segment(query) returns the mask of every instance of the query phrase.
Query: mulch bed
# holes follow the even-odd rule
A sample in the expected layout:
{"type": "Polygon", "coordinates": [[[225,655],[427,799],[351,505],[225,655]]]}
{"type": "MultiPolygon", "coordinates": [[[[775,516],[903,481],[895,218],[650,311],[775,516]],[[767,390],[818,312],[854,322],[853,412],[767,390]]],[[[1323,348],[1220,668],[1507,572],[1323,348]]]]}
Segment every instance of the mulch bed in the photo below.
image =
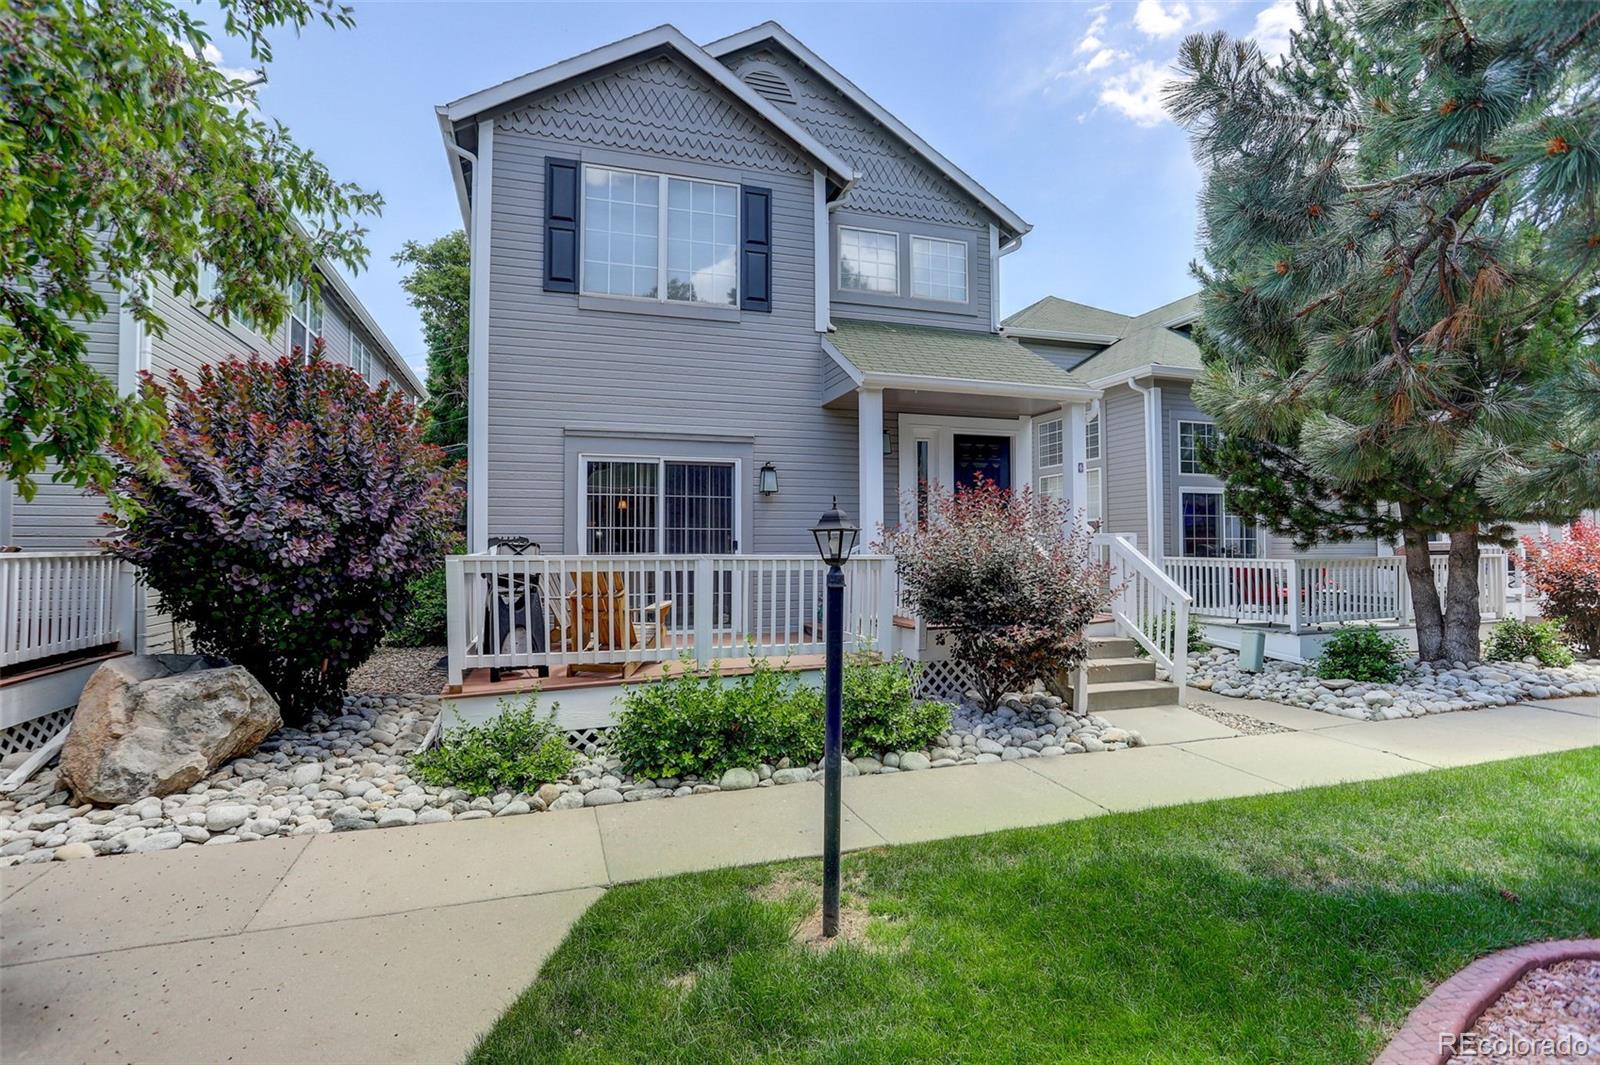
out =
{"type": "Polygon", "coordinates": [[[439,695],[448,679],[445,661],[446,648],[442,646],[411,648],[381,647],[351,677],[349,691],[353,694],[408,694],[439,695]]]}

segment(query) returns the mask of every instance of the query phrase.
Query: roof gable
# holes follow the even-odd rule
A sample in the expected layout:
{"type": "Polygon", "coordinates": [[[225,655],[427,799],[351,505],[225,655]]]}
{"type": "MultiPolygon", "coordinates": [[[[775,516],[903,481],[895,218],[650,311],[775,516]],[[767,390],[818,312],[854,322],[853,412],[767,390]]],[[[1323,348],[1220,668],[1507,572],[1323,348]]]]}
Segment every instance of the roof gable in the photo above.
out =
{"type": "MultiPolygon", "coordinates": [[[[765,45],[774,45],[791,55],[817,76],[832,90],[889,134],[896,143],[908,150],[993,217],[1009,236],[1019,236],[1029,231],[1031,226],[973,178],[940,153],[913,131],[776,22],[770,21],[705,45],[707,53],[716,58],[726,60],[738,53],[765,45]]],[[[818,136],[846,155],[851,154],[848,136],[862,137],[858,130],[833,130],[824,115],[808,114],[806,119],[817,123],[812,127],[818,136]]],[[[865,169],[870,156],[863,156],[861,169],[865,169]]],[[[871,210],[874,204],[864,203],[871,210]]]]}
{"type": "Polygon", "coordinates": [[[1049,295],[1005,319],[1002,331],[1013,336],[1034,339],[1105,344],[1101,349],[1074,366],[1072,371],[1099,388],[1127,378],[1167,372],[1190,377],[1203,367],[1199,349],[1178,327],[1192,322],[1199,314],[1199,293],[1191,294],[1136,316],[1129,316],[1049,295]]]}

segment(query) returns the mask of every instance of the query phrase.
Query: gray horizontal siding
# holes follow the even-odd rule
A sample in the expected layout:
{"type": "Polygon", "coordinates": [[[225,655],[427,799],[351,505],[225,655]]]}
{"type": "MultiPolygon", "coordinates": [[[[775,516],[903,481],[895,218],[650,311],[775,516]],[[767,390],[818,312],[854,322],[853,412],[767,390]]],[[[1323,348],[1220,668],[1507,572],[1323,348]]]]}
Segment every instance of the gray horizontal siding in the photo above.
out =
{"type": "Polygon", "coordinates": [[[1107,390],[1102,398],[1103,452],[1105,507],[1104,531],[1117,534],[1136,533],[1140,550],[1150,554],[1147,508],[1147,483],[1143,397],[1127,386],[1117,386],[1107,390]]]}
{"type": "Polygon", "coordinates": [[[576,470],[567,468],[565,438],[586,429],[640,433],[637,441],[616,440],[618,453],[659,453],[654,434],[719,434],[748,440],[750,460],[743,472],[752,528],[741,548],[752,552],[814,551],[808,530],[833,494],[852,507],[856,495],[854,411],[825,411],[819,404],[824,359],[814,327],[812,185],[809,170],[791,155],[776,158],[769,143],[750,144],[746,137],[767,137],[718,96],[705,108],[685,99],[682,77],[652,69],[633,96],[598,90],[575,97],[587,108],[626,97],[645,110],[601,121],[593,114],[564,126],[518,112],[497,125],[494,138],[487,430],[488,534],[528,534],[550,551],[578,549],[568,538],[568,500],[577,498],[576,470]],[[724,178],[772,188],[774,310],[725,321],[579,307],[579,296],[542,292],[544,156],[581,157],[597,140],[608,150],[640,128],[683,121],[683,115],[731,116],[720,130],[697,129],[684,138],[660,137],[661,152],[635,151],[636,166],[671,170],[680,144],[692,144],[695,165],[704,170],[720,151],[724,178]],[[768,460],[779,470],[780,492],[767,499],[755,494],[756,470],[768,460]],[[534,134],[564,128],[572,139],[562,141],[534,134]]]}

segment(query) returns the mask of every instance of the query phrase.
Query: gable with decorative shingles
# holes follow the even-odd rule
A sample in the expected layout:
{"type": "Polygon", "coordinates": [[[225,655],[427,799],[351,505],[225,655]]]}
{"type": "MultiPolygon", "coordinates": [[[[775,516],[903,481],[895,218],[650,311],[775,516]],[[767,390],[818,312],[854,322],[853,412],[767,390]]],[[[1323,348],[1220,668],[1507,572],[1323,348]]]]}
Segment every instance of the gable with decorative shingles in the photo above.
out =
{"type": "Polygon", "coordinates": [[[666,56],[658,56],[637,64],[578,81],[538,97],[499,116],[495,127],[559,141],[633,152],[644,152],[685,160],[740,165],[762,170],[796,174],[808,174],[811,167],[769,131],[765,122],[697,72],[666,56]]]}
{"type": "Polygon", "coordinates": [[[901,140],[878,125],[853,102],[780,49],[762,48],[729,59],[729,67],[742,78],[751,65],[760,64],[779,68],[789,80],[796,99],[792,102],[773,100],[776,105],[821,142],[848,160],[857,171],[857,180],[838,202],[841,206],[893,217],[980,228],[989,225],[987,212],[945,176],[914,153],[901,140]]]}

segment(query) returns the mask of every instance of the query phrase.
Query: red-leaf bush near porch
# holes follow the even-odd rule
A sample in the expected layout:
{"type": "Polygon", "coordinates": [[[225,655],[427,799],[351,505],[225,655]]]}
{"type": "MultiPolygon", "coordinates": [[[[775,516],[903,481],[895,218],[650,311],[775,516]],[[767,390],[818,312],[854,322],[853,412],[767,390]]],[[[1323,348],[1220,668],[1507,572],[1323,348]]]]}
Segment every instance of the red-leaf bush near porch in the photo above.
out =
{"type": "Polygon", "coordinates": [[[433,565],[452,539],[461,493],[441,450],[421,441],[415,409],[386,385],[374,390],[351,368],[323,359],[320,340],[309,358],[235,360],[201,369],[195,386],[173,371],[164,387],[148,376],[142,387],[166,406],[168,424],[157,446],[161,467],[152,473],[121,457],[118,484],[129,503],[110,519],[118,531],[105,545],[113,554],[134,564],[174,620],[192,626],[194,647],[246,667],[277,699],[286,721],[301,721],[315,708],[337,705],[351,672],[368,658],[407,601],[407,582],[433,565]]]}
{"type": "Polygon", "coordinates": [[[951,645],[953,659],[964,667],[984,709],[994,710],[1005,694],[1078,667],[1087,655],[1083,630],[1111,598],[1109,567],[1093,561],[1091,536],[1065,503],[1024,490],[1015,494],[981,479],[976,486],[951,493],[930,485],[931,518],[924,526],[906,525],[887,532],[881,547],[895,557],[907,603],[951,645]]]}
{"type": "Polygon", "coordinates": [[[1547,617],[1561,619],[1563,632],[1588,655],[1600,655],[1600,524],[1581,519],[1572,525],[1569,539],[1557,543],[1548,537],[1524,538],[1527,582],[1543,599],[1542,613],[1547,617]]]}

